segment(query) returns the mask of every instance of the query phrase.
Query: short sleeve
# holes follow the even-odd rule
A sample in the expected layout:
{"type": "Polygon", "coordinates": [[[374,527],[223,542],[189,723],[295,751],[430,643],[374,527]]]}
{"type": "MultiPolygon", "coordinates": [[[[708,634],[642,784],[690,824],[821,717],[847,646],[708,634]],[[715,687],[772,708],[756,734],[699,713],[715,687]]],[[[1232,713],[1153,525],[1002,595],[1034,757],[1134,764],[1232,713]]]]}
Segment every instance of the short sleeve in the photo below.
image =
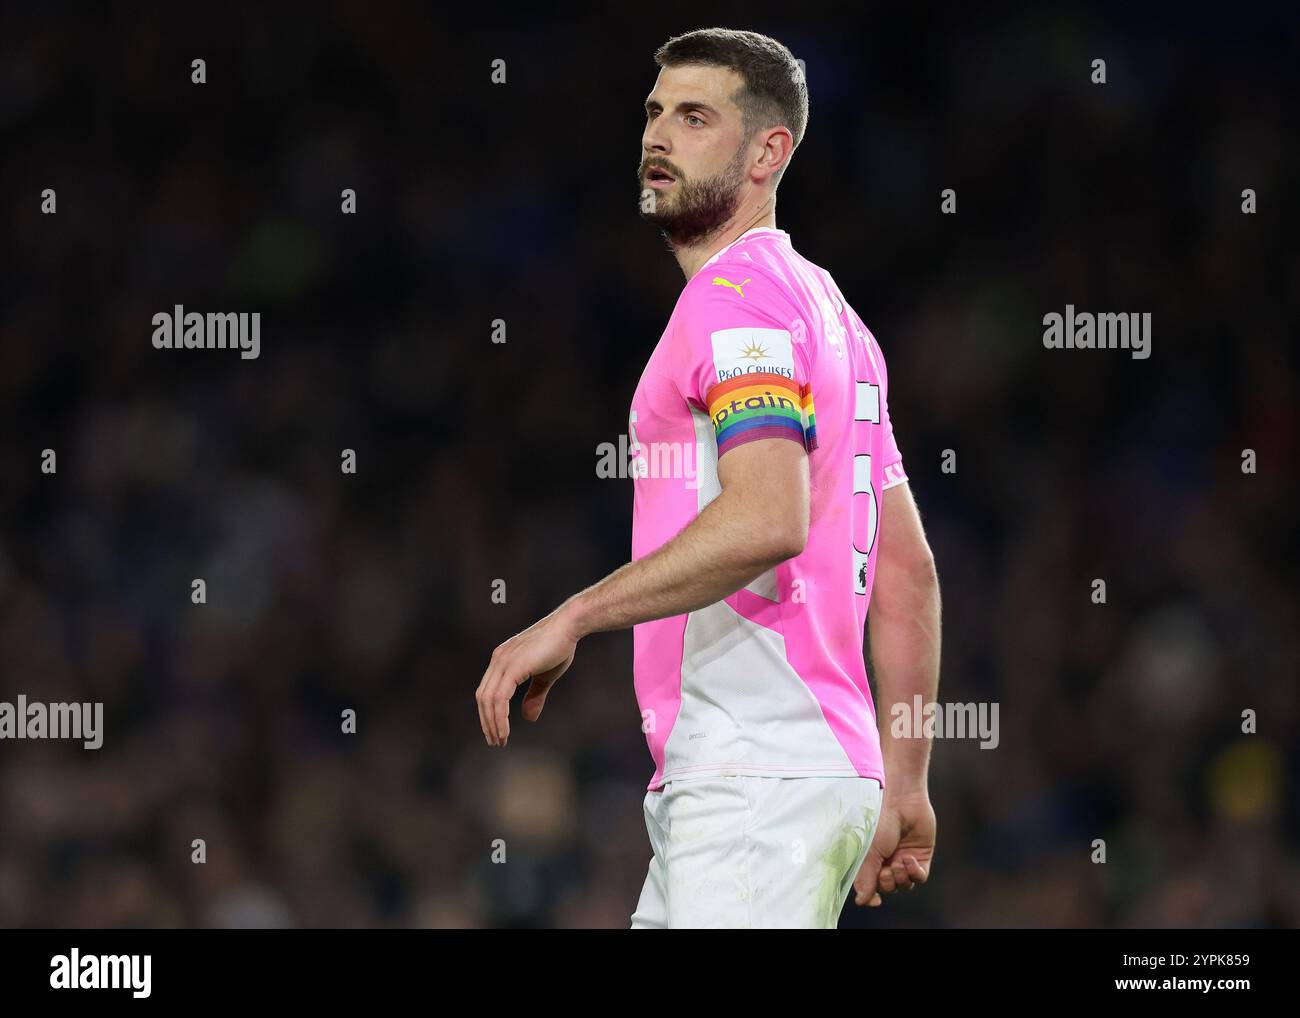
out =
{"type": "Polygon", "coordinates": [[[908,480],[904,467],[901,454],[894,433],[886,399],[881,405],[883,434],[882,453],[884,472],[884,481],[883,488],[887,489],[908,480]]]}
{"type": "Polygon", "coordinates": [[[878,362],[881,366],[882,394],[880,405],[880,416],[882,440],[883,489],[887,489],[908,480],[903,463],[901,451],[895,436],[888,405],[888,375],[884,357],[873,335],[862,326],[878,362]]]}
{"type": "Polygon", "coordinates": [[[796,441],[810,451],[817,446],[806,346],[801,341],[804,327],[792,298],[776,282],[747,265],[738,270],[723,266],[704,268],[700,278],[692,280],[678,310],[673,365],[674,381],[685,400],[708,414],[714,429],[719,457],[738,446],[767,437],[796,441]]]}

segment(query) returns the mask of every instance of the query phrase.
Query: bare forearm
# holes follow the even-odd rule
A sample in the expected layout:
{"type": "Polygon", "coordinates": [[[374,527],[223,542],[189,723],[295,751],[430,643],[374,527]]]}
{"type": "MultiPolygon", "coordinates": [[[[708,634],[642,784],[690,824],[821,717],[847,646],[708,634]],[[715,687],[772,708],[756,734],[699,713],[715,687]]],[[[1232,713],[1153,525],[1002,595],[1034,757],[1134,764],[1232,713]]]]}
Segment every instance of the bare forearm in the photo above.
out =
{"type": "Polygon", "coordinates": [[[654,552],[624,566],[567,601],[559,610],[568,616],[576,636],[624,628],[643,622],[693,611],[724,599],[799,550],[769,531],[761,515],[747,508],[754,502],[725,491],[673,539],[654,552]]]}
{"type": "Polygon", "coordinates": [[[870,649],[878,695],[877,713],[887,786],[893,795],[925,790],[932,742],[928,737],[913,737],[913,725],[907,724],[903,737],[896,737],[891,730],[895,704],[905,704],[910,718],[918,694],[923,705],[936,702],[939,678],[941,605],[938,581],[931,564],[920,565],[907,576],[882,578],[893,583],[889,599],[874,599],[869,614],[870,649]]]}

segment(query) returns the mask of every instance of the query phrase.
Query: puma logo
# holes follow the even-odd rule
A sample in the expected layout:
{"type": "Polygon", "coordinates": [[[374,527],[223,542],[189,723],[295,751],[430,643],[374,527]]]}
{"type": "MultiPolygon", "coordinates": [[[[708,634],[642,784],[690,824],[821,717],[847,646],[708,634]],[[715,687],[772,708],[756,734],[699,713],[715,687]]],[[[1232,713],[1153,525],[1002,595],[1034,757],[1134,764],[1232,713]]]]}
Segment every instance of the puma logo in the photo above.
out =
{"type": "Polygon", "coordinates": [[[742,287],[749,283],[751,279],[747,278],[738,284],[730,281],[722,277],[714,277],[712,281],[712,285],[722,285],[734,289],[743,299],[744,295],[742,287]]]}

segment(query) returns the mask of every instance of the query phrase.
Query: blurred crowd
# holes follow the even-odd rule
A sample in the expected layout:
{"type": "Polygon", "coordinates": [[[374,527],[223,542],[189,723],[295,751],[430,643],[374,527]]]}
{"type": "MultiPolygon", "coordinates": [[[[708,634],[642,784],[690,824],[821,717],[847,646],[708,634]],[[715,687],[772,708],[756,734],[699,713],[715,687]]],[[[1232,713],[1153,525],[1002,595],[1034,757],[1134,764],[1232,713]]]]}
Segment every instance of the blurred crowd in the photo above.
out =
{"type": "MultiPolygon", "coordinates": [[[[418,6],[331,3],[312,19],[238,7],[198,15],[23,13],[0,40],[3,231],[0,274],[0,700],[103,701],[104,744],[0,741],[0,926],[627,927],[651,855],[640,808],[651,765],[632,688],[630,632],[588,638],[535,727],[519,721],[505,751],[483,745],[473,695],[494,646],[629,558],[631,481],[597,477],[597,447],[622,435],[632,391],[683,282],[661,239],[636,219],[634,168],[657,44],[701,22],[686,4],[626,24],[550,14],[507,26],[444,23],[418,6]],[[195,311],[261,311],[261,356],[152,348],[150,317],[177,303],[195,311]],[[356,189],[357,215],[340,213],[342,188],[356,189]],[[190,83],[193,59],[206,59],[207,84],[190,83]],[[40,214],[43,189],[56,191],[57,214],[40,214]]],[[[766,18],[739,6],[726,22],[774,34],[806,62],[812,105],[808,133],[782,185],[776,221],[803,254],[827,268],[879,340],[889,362],[891,417],[939,567],[944,603],[942,702],[997,702],[1001,742],[936,741],[930,778],[939,834],[932,882],[875,910],[845,909],[842,926],[1300,926],[1300,737],[1295,539],[1297,249],[1283,216],[1298,149],[1284,102],[1298,84],[1272,15],[1223,23],[1193,7],[1175,27],[1130,14],[1039,13],[938,23],[899,6],[766,18]],[[1065,308],[1153,314],[1152,355],[1043,349],[1042,316],[1065,308]],[[939,214],[941,189],[956,189],[957,214],[939,214]],[[1107,58],[1107,85],[1089,81],[1094,58],[1107,58]],[[1242,189],[1257,191],[1258,213],[1241,213],[1242,189]]]]}

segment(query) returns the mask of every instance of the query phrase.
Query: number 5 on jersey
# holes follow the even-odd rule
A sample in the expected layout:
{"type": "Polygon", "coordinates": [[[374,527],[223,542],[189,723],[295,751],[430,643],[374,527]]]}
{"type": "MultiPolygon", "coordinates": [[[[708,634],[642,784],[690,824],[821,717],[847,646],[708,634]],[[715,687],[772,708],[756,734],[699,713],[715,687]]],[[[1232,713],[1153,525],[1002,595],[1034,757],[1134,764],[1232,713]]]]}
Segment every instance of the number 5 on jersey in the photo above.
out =
{"type": "MultiPolygon", "coordinates": [[[[870,453],[857,453],[854,457],[854,559],[853,564],[856,594],[866,595],[869,557],[877,535],[878,525],[878,499],[872,483],[872,458],[870,453]],[[865,502],[865,518],[861,526],[857,508],[857,498],[860,494],[868,496],[865,502]]],[[[856,381],[855,420],[880,425],[879,386],[865,381],[856,381]]],[[[855,443],[870,442],[871,429],[855,429],[855,443]]]]}

